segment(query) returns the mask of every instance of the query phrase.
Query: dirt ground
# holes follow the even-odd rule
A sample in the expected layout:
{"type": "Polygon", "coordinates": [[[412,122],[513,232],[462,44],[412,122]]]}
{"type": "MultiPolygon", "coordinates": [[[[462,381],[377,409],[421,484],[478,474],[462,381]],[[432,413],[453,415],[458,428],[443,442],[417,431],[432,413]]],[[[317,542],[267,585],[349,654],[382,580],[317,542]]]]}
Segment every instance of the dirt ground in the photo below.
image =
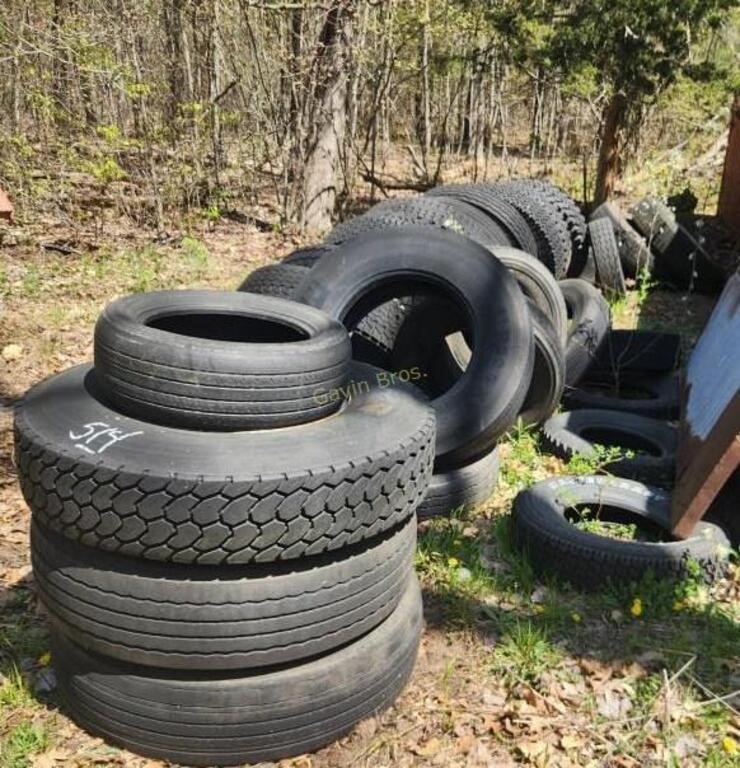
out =
{"type": "MultiPolygon", "coordinates": [[[[739,581],[737,565],[712,588],[695,581],[677,587],[644,583],[627,592],[609,591],[588,597],[537,579],[509,548],[505,520],[516,491],[535,480],[568,468],[539,453],[533,434],[520,430],[501,445],[503,467],[499,488],[491,501],[466,517],[433,524],[422,534],[417,564],[424,590],[427,623],[413,680],[392,709],[357,726],[350,735],[319,753],[280,762],[282,768],[457,766],[728,766],[740,766],[740,676],[739,581]]],[[[28,548],[29,513],[18,488],[12,457],[12,404],[35,382],[92,357],[92,332],[98,312],[118,294],[169,287],[234,288],[249,270],[277,259],[301,244],[298,239],[230,223],[204,224],[186,238],[156,243],[125,225],[100,232],[38,226],[0,233],[0,441],[0,768],[71,766],[162,766],[107,745],[81,731],[58,710],[42,606],[35,600],[28,548]]],[[[711,300],[656,293],[638,309],[636,294],[618,308],[619,324],[689,328],[693,337],[709,315],[711,300]]]]}

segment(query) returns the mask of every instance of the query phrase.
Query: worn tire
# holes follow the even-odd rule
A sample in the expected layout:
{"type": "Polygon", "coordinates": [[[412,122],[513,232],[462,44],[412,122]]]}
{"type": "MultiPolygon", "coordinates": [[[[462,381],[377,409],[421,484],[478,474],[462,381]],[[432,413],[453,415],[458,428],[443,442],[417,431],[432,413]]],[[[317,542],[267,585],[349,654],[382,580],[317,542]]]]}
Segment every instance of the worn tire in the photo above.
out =
{"type": "Polygon", "coordinates": [[[572,265],[579,265],[574,268],[582,272],[587,250],[587,223],[580,208],[567,193],[546,179],[524,179],[513,182],[525,189],[532,189],[538,191],[541,198],[546,201],[554,212],[562,218],[571,240],[571,255],[569,268],[567,274],[570,275],[572,265]]]}
{"type": "Polygon", "coordinates": [[[550,319],[535,306],[529,306],[532,317],[535,348],[535,362],[531,379],[526,398],[518,417],[526,424],[537,424],[551,416],[559,406],[564,392],[566,369],[565,356],[563,347],[550,319]]]}
{"type": "Polygon", "coordinates": [[[351,357],[351,343],[343,327],[322,313],[285,299],[234,292],[184,291],[167,291],[123,297],[107,306],[96,323],[94,350],[96,375],[105,397],[123,413],[154,423],[203,430],[267,429],[305,423],[328,416],[338,408],[339,402],[324,402],[324,396],[346,385],[351,357]]]}
{"type": "Polygon", "coordinates": [[[678,225],[674,212],[665,204],[657,198],[646,198],[631,209],[632,219],[636,228],[646,239],[650,247],[660,254],[664,254],[678,230],[678,225]]]}
{"type": "Polygon", "coordinates": [[[598,350],[592,369],[593,374],[610,373],[616,377],[621,373],[637,374],[652,373],[670,373],[679,367],[681,356],[681,337],[677,334],[635,330],[617,330],[611,329],[598,350]]]}
{"type": "Polygon", "coordinates": [[[662,490],[626,479],[600,476],[596,477],[558,477],[538,483],[518,495],[513,505],[513,520],[515,540],[518,546],[527,553],[536,573],[553,574],[581,589],[592,591],[603,589],[608,584],[625,586],[638,581],[650,571],[658,578],[677,577],[686,573],[689,558],[697,560],[710,577],[719,574],[729,551],[727,538],[718,526],[700,521],[690,539],[657,543],[617,540],[578,529],[566,519],[565,512],[575,506],[590,505],[601,513],[601,519],[605,521],[613,510],[619,510],[618,519],[639,520],[655,529],[666,532],[670,530],[670,495],[662,490]]]}
{"type": "Polygon", "coordinates": [[[608,219],[598,219],[588,224],[589,246],[592,252],[596,271],[598,285],[609,295],[617,297],[626,295],[626,286],[621,264],[618,245],[613,226],[608,219]]]}
{"type": "Polygon", "coordinates": [[[551,322],[562,345],[566,345],[568,337],[568,310],[559,284],[543,264],[531,255],[515,249],[503,247],[495,247],[490,250],[512,273],[524,294],[534,305],[538,307],[551,322]]]}
{"type": "Polygon", "coordinates": [[[566,385],[571,388],[580,381],[590,368],[610,328],[610,312],[608,304],[597,289],[585,281],[578,279],[568,279],[559,283],[570,317],[568,341],[566,347],[566,385]]]}
{"type": "Polygon", "coordinates": [[[170,669],[244,669],[290,663],[333,650],[353,641],[382,622],[396,607],[405,589],[413,566],[416,524],[413,517],[402,526],[363,543],[334,552],[273,565],[213,566],[165,565],[106,553],[87,548],[34,524],[31,538],[35,585],[56,627],[74,642],[91,651],[127,662],[170,669]]]}
{"type": "Polygon", "coordinates": [[[476,461],[458,468],[433,474],[427,494],[417,510],[417,518],[421,520],[447,515],[456,510],[469,508],[485,502],[494,492],[498,478],[500,462],[498,450],[495,449],[476,461]]]}
{"type": "Polygon", "coordinates": [[[524,216],[512,205],[497,194],[489,184],[459,184],[457,185],[446,185],[435,187],[425,194],[430,197],[437,197],[441,196],[461,200],[477,208],[491,218],[505,230],[514,248],[518,249],[535,256],[538,251],[537,242],[524,216]]]}
{"type": "Polygon", "coordinates": [[[297,249],[282,259],[282,264],[289,264],[295,266],[302,266],[310,268],[324,255],[328,252],[332,250],[333,246],[326,244],[318,244],[297,249]]]}
{"type": "Polygon", "coordinates": [[[537,256],[547,267],[557,279],[565,278],[571,259],[571,239],[565,224],[559,214],[555,212],[537,190],[526,190],[515,182],[506,182],[491,185],[492,190],[503,199],[515,207],[526,220],[535,237],[537,244],[537,256]]]}
{"type": "MultiPolygon", "coordinates": [[[[437,418],[437,467],[463,463],[490,450],[498,437],[512,425],[524,400],[534,361],[531,322],[525,299],[511,274],[485,247],[454,233],[418,227],[393,228],[348,241],[314,267],[302,289],[299,299],[320,308],[352,329],[373,305],[388,299],[388,291],[408,296],[410,285],[430,286],[455,299],[465,313],[476,344],[471,363],[465,374],[453,388],[432,402],[437,418]]],[[[430,340],[443,338],[446,318],[440,316],[438,328],[429,328],[425,336],[430,340]]],[[[417,366],[417,361],[409,361],[409,368],[417,366]]]]}
{"type": "Polygon", "coordinates": [[[418,583],[412,578],[398,607],[383,623],[350,645],[295,666],[271,668],[249,674],[238,672],[227,674],[180,672],[173,674],[131,665],[84,651],[59,634],[52,635],[52,652],[63,706],[71,717],[86,730],[136,753],[189,766],[236,765],[275,761],[317,749],[347,733],[357,722],[392,705],[413,671],[422,625],[422,604],[418,583]]]}
{"type": "Polygon", "coordinates": [[[287,263],[264,266],[253,271],[246,277],[237,290],[243,292],[265,295],[288,299],[292,299],[298,287],[310,269],[310,267],[287,263]]]}
{"type": "Polygon", "coordinates": [[[626,456],[606,464],[604,468],[607,472],[623,477],[661,485],[672,484],[675,473],[677,438],[676,428],[662,421],[623,412],[589,409],[561,413],[550,418],[542,426],[542,443],[545,450],[565,460],[569,460],[577,454],[593,456],[595,444],[618,447],[628,451],[641,451],[630,458],[626,456]]]}
{"type": "Polygon", "coordinates": [[[326,243],[340,244],[363,234],[411,225],[455,232],[466,236],[487,247],[494,245],[511,245],[511,240],[504,229],[493,220],[473,206],[454,198],[420,196],[409,198],[394,198],[377,203],[363,215],[338,224],[327,237],[326,243]]]}
{"type": "Polygon", "coordinates": [[[662,375],[632,374],[622,371],[616,376],[610,373],[603,373],[592,370],[576,387],[566,389],[564,396],[564,403],[569,410],[598,409],[620,411],[658,419],[671,420],[679,417],[680,392],[679,374],[673,373],[662,375]]]}
{"type": "Polygon", "coordinates": [[[652,274],[654,263],[654,259],[650,249],[644,239],[630,223],[626,216],[615,204],[607,202],[596,208],[591,215],[591,222],[601,218],[610,220],[614,229],[619,250],[620,258],[625,276],[632,278],[638,278],[644,270],[652,274]]]}
{"type": "Polygon", "coordinates": [[[409,518],[426,492],[433,462],[434,414],[410,386],[364,388],[359,382],[375,380],[376,369],[356,366],[348,404],[335,415],[309,424],[277,430],[225,433],[188,431],[153,425],[120,415],[103,402],[91,366],[77,366],[34,387],[15,411],[16,461],[24,497],[38,522],[86,546],[148,559],[210,565],[284,560],[336,550],[374,537],[409,518]]]}

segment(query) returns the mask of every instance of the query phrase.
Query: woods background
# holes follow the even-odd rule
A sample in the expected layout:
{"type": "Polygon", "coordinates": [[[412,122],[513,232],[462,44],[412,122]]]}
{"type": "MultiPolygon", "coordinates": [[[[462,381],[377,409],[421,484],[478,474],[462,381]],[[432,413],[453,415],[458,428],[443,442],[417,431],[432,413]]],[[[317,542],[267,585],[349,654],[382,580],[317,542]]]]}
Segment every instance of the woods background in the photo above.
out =
{"type": "Polygon", "coordinates": [[[20,218],[48,212],[80,220],[126,215],[140,225],[162,230],[183,217],[253,217],[264,226],[294,225],[323,230],[362,196],[380,196],[395,188],[423,189],[441,180],[497,178],[514,174],[549,173],[581,201],[600,200],[625,187],[624,170],[634,170],[628,182],[662,194],[690,185],[702,208],[714,204],[732,94],[739,90],[740,16],[736,0],[608,0],[466,2],[458,0],[325,0],[321,3],[239,0],[6,0],[0,7],[0,184],[13,194],[20,218]]]}

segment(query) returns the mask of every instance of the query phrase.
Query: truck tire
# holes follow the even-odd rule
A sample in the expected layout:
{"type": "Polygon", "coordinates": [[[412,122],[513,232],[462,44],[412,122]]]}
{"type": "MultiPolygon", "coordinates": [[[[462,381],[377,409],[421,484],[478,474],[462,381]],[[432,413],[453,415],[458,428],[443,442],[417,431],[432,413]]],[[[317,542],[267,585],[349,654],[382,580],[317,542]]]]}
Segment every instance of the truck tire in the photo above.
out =
{"type": "Polygon", "coordinates": [[[284,560],[336,550],[371,538],[409,519],[426,492],[432,469],[435,431],[434,414],[411,386],[373,387],[378,370],[356,365],[348,403],[332,417],[294,427],[246,432],[201,432],[162,427],[121,415],[104,403],[91,365],[81,365],[53,377],[32,388],[15,411],[16,463],[25,499],[39,523],[81,544],[130,556],[156,560],[213,565],[284,560]]]}
{"type": "Polygon", "coordinates": [[[106,398],[125,414],[163,425],[206,430],[239,430],[284,427],[320,419],[335,411],[340,403],[326,401],[326,395],[347,385],[352,346],[343,327],[322,313],[285,299],[234,292],[186,291],[163,291],[124,297],[108,305],[96,323],[94,349],[96,376],[106,398]]]}

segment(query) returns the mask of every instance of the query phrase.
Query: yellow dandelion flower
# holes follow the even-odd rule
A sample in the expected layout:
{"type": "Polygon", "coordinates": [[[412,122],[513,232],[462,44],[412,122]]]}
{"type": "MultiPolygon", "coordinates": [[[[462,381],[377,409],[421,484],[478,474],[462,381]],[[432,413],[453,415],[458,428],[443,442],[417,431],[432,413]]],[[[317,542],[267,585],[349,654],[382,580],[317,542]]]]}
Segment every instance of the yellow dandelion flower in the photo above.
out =
{"type": "Polygon", "coordinates": [[[454,557],[450,557],[447,562],[448,566],[452,568],[456,568],[459,564],[459,560],[458,559],[454,557]]]}
{"type": "Polygon", "coordinates": [[[45,652],[39,657],[37,661],[38,665],[45,667],[49,665],[51,661],[51,652],[45,652]]]}
{"type": "Polygon", "coordinates": [[[544,605],[539,604],[535,604],[533,608],[533,609],[536,614],[540,614],[544,613],[545,609],[544,605]]]}
{"type": "Polygon", "coordinates": [[[643,612],[643,608],[642,603],[640,598],[635,598],[630,608],[630,612],[633,617],[640,617],[643,612]]]}
{"type": "Polygon", "coordinates": [[[727,736],[722,739],[722,747],[725,752],[730,755],[737,755],[740,750],[739,750],[737,742],[731,736],[727,736]]]}
{"type": "Polygon", "coordinates": [[[575,612],[571,612],[571,618],[574,623],[579,623],[583,620],[579,613],[575,612]]]}
{"type": "Polygon", "coordinates": [[[680,600],[676,600],[673,605],[673,611],[675,612],[679,612],[683,610],[686,606],[684,601],[680,600]]]}

